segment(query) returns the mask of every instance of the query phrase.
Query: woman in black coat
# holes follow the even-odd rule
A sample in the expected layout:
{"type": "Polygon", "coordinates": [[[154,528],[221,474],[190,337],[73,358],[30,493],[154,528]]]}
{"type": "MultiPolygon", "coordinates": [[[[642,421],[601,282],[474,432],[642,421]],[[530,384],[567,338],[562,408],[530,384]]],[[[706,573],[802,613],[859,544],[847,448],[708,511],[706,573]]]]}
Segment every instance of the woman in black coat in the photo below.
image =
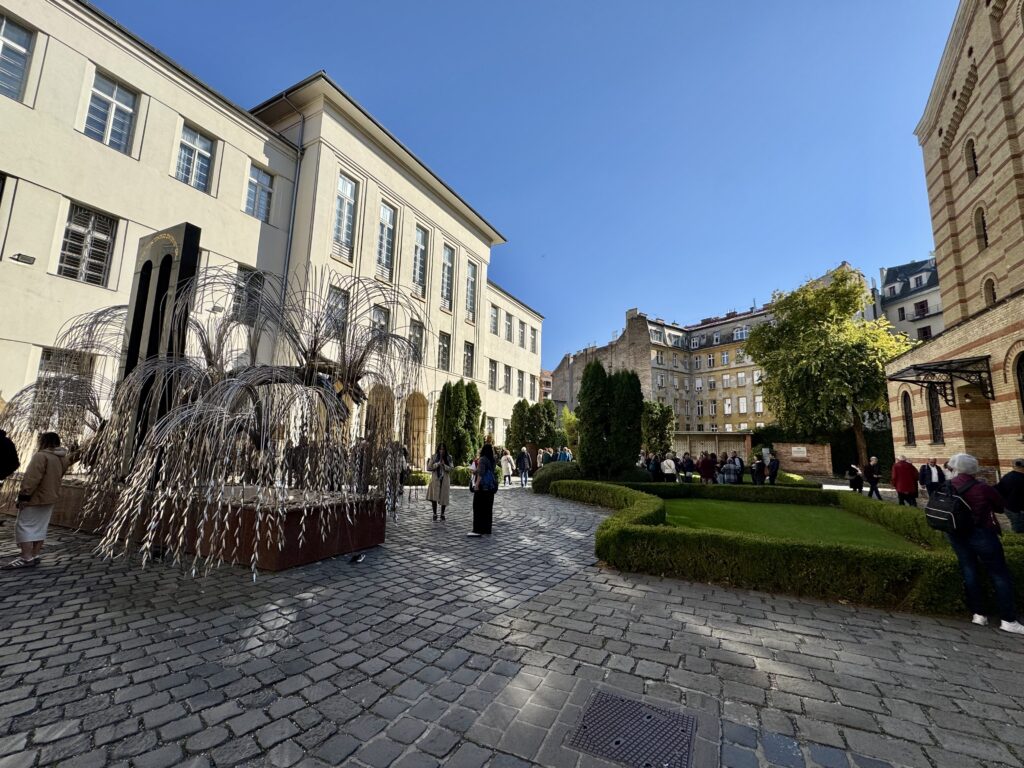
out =
{"type": "Polygon", "coordinates": [[[494,497],[497,490],[497,473],[493,448],[488,442],[481,450],[476,470],[476,489],[473,495],[473,530],[466,535],[470,537],[478,537],[491,534],[492,530],[493,510],[494,497]]]}

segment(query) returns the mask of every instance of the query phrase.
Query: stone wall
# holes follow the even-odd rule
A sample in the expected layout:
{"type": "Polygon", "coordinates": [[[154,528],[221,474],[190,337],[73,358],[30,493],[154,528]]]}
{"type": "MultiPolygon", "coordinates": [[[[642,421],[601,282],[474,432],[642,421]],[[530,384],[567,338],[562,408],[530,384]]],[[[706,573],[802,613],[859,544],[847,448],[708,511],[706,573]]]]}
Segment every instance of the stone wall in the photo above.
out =
{"type": "Polygon", "coordinates": [[[826,444],[792,443],[783,443],[775,442],[773,448],[780,462],[781,470],[802,475],[812,475],[831,476],[833,472],[831,452],[831,446],[826,444]]]}

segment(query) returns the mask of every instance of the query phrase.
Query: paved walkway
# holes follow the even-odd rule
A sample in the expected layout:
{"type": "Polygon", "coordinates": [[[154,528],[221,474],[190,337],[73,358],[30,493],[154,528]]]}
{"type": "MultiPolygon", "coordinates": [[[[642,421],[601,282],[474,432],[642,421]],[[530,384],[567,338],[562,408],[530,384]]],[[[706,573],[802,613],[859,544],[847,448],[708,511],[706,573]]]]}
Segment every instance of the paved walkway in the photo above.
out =
{"type": "Polygon", "coordinates": [[[469,493],[456,490],[448,524],[431,523],[424,502],[389,526],[389,540],[357,566],[341,559],[252,580],[245,569],[222,568],[206,579],[192,580],[159,563],[142,571],[92,557],[93,537],[59,532],[43,566],[28,572],[0,572],[0,768],[15,766],[436,766],[610,766],[564,746],[564,740],[595,688],[613,691],[699,716],[693,766],[910,766],[1021,765],[1024,754],[1024,640],[960,622],[928,619],[600,570],[594,564],[591,539],[601,511],[514,489],[499,492],[493,538],[466,539],[469,493]]]}

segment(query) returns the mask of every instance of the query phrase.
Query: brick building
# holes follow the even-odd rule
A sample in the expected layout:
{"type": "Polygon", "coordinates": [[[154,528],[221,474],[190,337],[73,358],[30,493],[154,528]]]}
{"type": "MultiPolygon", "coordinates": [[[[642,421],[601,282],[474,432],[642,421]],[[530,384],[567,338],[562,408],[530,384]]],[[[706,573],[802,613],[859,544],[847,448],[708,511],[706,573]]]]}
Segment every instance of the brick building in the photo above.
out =
{"type": "Polygon", "coordinates": [[[924,114],[915,132],[923,149],[945,330],[887,365],[895,448],[917,461],[964,451],[975,455],[992,477],[1010,469],[1013,459],[1024,454],[1024,184],[1024,163],[1019,134],[1024,108],[1024,30],[1020,4],[993,0],[961,0],[924,114]]]}

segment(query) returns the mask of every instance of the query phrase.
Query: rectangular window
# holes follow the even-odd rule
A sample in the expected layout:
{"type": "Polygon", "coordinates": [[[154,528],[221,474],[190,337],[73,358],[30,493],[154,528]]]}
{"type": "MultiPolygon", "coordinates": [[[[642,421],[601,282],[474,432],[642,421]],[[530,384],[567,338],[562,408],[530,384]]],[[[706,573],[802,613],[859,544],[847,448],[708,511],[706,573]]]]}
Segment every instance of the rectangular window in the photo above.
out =
{"type": "MultiPolygon", "coordinates": [[[[73,377],[81,381],[90,381],[93,376],[95,361],[93,355],[80,351],[57,348],[42,348],[33,399],[34,403],[33,415],[38,417],[40,421],[47,420],[56,406],[62,390],[67,390],[67,377],[73,377]]],[[[84,404],[73,404],[61,403],[61,418],[80,420],[86,416],[84,404]]]]}
{"type": "Polygon", "coordinates": [[[693,349],[698,349],[699,347],[699,338],[695,337],[690,339],[690,348],[693,349]]]}
{"type": "Polygon", "coordinates": [[[892,297],[896,295],[897,288],[893,285],[888,287],[888,292],[890,297],[892,297]]]}
{"type": "Polygon", "coordinates": [[[530,349],[531,353],[536,354],[538,350],[538,332],[536,328],[532,327],[530,329],[530,349]]]}
{"type": "Polygon", "coordinates": [[[269,222],[270,213],[273,191],[273,178],[270,174],[252,164],[250,171],[245,211],[248,214],[257,218],[265,223],[269,222]]]}
{"type": "Polygon", "coordinates": [[[520,369],[517,373],[517,397],[521,398],[525,397],[525,373],[520,369]]]}
{"type": "Polygon", "coordinates": [[[443,248],[443,253],[441,283],[441,308],[447,311],[451,311],[453,306],[453,292],[454,270],[455,250],[450,246],[445,244],[443,248]]]}
{"type": "Polygon", "coordinates": [[[717,416],[717,400],[709,400],[709,416],[713,417],[717,416]]]}
{"type": "Polygon", "coordinates": [[[713,353],[712,354],[708,354],[707,359],[707,366],[709,369],[714,367],[715,361],[715,357],[713,353]]]}
{"type": "Polygon", "coordinates": [[[704,430],[704,426],[701,422],[696,425],[696,431],[699,432],[703,432],[704,430]]]}
{"type": "Polygon", "coordinates": [[[664,355],[662,351],[658,350],[655,355],[655,360],[656,364],[660,365],[664,365],[664,355]]]}
{"type": "Polygon", "coordinates": [[[746,414],[748,411],[747,398],[746,396],[742,396],[738,398],[738,413],[742,414],[746,414]]]}
{"type": "Polygon", "coordinates": [[[0,14],[0,94],[19,101],[22,97],[26,78],[33,33],[0,14]]]}
{"type": "Polygon", "coordinates": [[[532,401],[537,399],[537,377],[534,375],[530,375],[530,400],[532,401]]]}
{"type": "Polygon", "coordinates": [[[503,391],[507,394],[511,394],[512,390],[512,368],[508,365],[504,365],[504,372],[503,391]]]}
{"type": "Polygon", "coordinates": [[[695,391],[699,392],[703,390],[703,377],[696,377],[694,380],[695,387],[695,391]]]}
{"type": "Polygon", "coordinates": [[[742,326],[734,329],[733,334],[733,341],[744,340],[748,338],[750,330],[748,326],[742,326]]]}
{"type": "Polygon", "coordinates": [[[476,263],[472,261],[467,261],[466,291],[466,307],[467,319],[471,322],[475,323],[476,319],[476,304],[477,282],[477,275],[478,267],[476,263]]]}
{"type": "Polygon", "coordinates": [[[906,319],[906,313],[904,307],[898,307],[897,312],[898,320],[902,321],[906,319]]]}
{"type": "Polygon", "coordinates": [[[335,257],[351,262],[353,258],[354,229],[356,213],[357,185],[355,181],[340,173],[338,179],[332,253],[335,257]]]}
{"type": "Polygon", "coordinates": [[[742,431],[746,431],[748,428],[748,423],[746,422],[740,422],[738,426],[739,430],[742,431]]]}
{"type": "Polygon", "coordinates": [[[915,288],[920,287],[923,285],[923,277],[921,276],[915,276],[914,279],[914,286],[915,288]]]}
{"type": "Polygon", "coordinates": [[[730,423],[728,423],[724,425],[724,429],[726,433],[734,431],[733,430],[733,425],[730,423]]]}
{"type": "Polygon", "coordinates": [[[57,274],[90,284],[102,286],[107,286],[110,269],[117,223],[113,218],[76,204],[71,203],[68,220],[63,238],[57,274]]]}
{"type": "Polygon", "coordinates": [[[928,300],[922,300],[924,301],[915,302],[914,307],[914,312],[916,317],[922,317],[928,314],[928,300]]]}
{"type": "Polygon", "coordinates": [[[347,329],[347,324],[349,309],[350,295],[348,290],[341,289],[331,285],[329,288],[327,302],[329,317],[331,321],[332,331],[337,337],[344,337],[347,329]]]}
{"type": "Polygon", "coordinates": [[[429,233],[424,227],[417,225],[415,229],[415,238],[412,271],[412,282],[414,286],[414,293],[424,299],[427,294],[427,277],[429,245],[429,233]]]}
{"type": "Polygon", "coordinates": [[[412,348],[414,359],[418,362],[423,362],[423,358],[425,334],[425,329],[423,324],[418,321],[412,321],[410,328],[410,344],[412,348]]]}
{"type": "Polygon", "coordinates": [[[729,361],[729,352],[724,350],[721,354],[721,363],[724,367],[724,365],[728,365],[729,361]]]}
{"type": "Polygon", "coordinates": [[[511,342],[513,341],[513,331],[514,319],[510,313],[506,312],[505,317],[505,337],[506,341],[511,342]]]}
{"type": "Polygon", "coordinates": [[[475,354],[474,344],[467,341],[464,345],[463,376],[470,379],[474,378],[475,362],[474,358],[475,354]]]}
{"type": "Polygon", "coordinates": [[[526,323],[522,321],[519,321],[518,325],[519,335],[518,333],[519,342],[519,346],[524,349],[526,348],[526,323]]]}
{"type": "Polygon", "coordinates": [[[753,381],[755,385],[760,385],[762,382],[762,373],[760,369],[755,369],[753,372],[753,381]]]}
{"type": "Polygon", "coordinates": [[[701,359],[699,355],[694,357],[693,364],[693,370],[701,370],[701,359]]]}
{"type": "Polygon", "coordinates": [[[373,332],[377,334],[387,334],[390,330],[390,309],[376,304],[372,309],[371,314],[371,327],[373,332]]]}
{"type": "Polygon", "coordinates": [[[756,414],[760,414],[764,412],[763,403],[763,396],[759,394],[754,396],[754,411],[756,414]]]}
{"type": "Polygon", "coordinates": [[[207,192],[209,187],[210,172],[212,163],[213,140],[186,124],[182,130],[176,172],[176,179],[203,192],[207,192]]]}
{"type": "Polygon", "coordinates": [[[493,440],[496,426],[496,421],[494,417],[487,417],[486,424],[487,433],[493,440]]]}
{"type": "Polygon", "coordinates": [[[742,387],[746,386],[746,372],[739,372],[737,375],[737,386],[742,387]]]}
{"type": "Polygon", "coordinates": [[[731,377],[728,373],[722,376],[722,389],[730,388],[731,384],[731,377]]]}
{"type": "Polygon", "coordinates": [[[723,411],[724,415],[732,415],[732,398],[725,398],[723,401],[723,411]]]}
{"type": "Polygon", "coordinates": [[[708,390],[712,390],[716,389],[716,381],[714,377],[709,377],[708,380],[708,390]]]}
{"type": "Polygon", "coordinates": [[[676,389],[679,389],[679,379],[678,375],[673,375],[672,378],[673,387],[676,389]]]}
{"type": "Polygon", "coordinates": [[[376,275],[391,282],[393,276],[393,272],[397,210],[386,203],[381,203],[380,212],[376,270],[376,275]]]}
{"type": "Polygon", "coordinates": [[[441,331],[439,335],[438,360],[438,368],[446,371],[450,370],[451,335],[441,331]]]}
{"type": "Polygon", "coordinates": [[[718,426],[715,422],[710,425],[710,432],[715,433],[719,432],[718,431],[718,426]]]}
{"type": "Polygon", "coordinates": [[[657,376],[657,386],[662,389],[665,385],[665,378],[664,374],[659,373],[657,376]]]}
{"type": "Polygon", "coordinates": [[[766,426],[764,422],[755,422],[757,423],[755,425],[757,429],[762,429],[766,426]]]}
{"type": "Polygon", "coordinates": [[[118,83],[96,72],[84,132],[88,136],[120,152],[127,154],[130,148],[137,98],[137,94],[118,83]]]}
{"type": "Polygon", "coordinates": [[[703,400],[696,400],[696,413],[697,417],[703,417],[704,413],[704,404],[703,400]]]}
{"type": "Polygon", "coordinates": [[[499,311],[498,307],[492,304],[490,308],[489,328],[491,333],[498,336],[499,330],[499,311]]]}
{"type": "Polygon", "coordinates": [[[238,265],[237,270],[235,290],[230,317],[241,324],[252,327],[256,324],[259,313],[265,282],[265,277],[260,271],[248,266],[238,265]]]}
{"type": "Polygon", "coordinates": [[[720,332],[717,331],[713,333],[713,339],[712,344],[716,344],[720,343],[720,332]]]}
{"type": "Polygon", "coordinates": [[[488,385],[491,390],[497,390],[498,366],[497,361],[493,360],[489,360],[488,369],[488,385]]]}
{"type": "Polygon", "coordinates": [[[918,329],[918,340],[927,340],[932,338],[932,332],[930,326],[924,326],[918,329]]]}

